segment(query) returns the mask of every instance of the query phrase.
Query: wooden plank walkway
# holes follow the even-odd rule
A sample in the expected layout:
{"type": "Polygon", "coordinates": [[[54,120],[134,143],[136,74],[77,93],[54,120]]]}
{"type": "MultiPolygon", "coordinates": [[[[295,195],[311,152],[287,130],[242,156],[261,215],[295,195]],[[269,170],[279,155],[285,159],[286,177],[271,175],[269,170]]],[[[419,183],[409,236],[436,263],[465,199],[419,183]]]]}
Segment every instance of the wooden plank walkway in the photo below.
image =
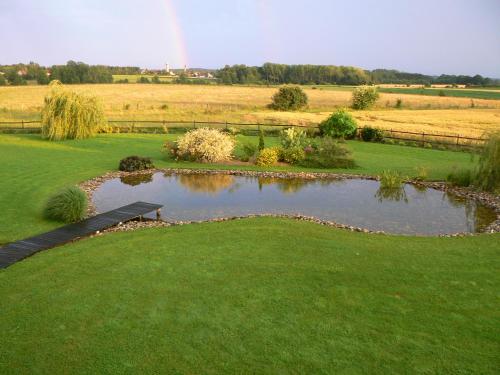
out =
{"type": "Polygon", "coordinates": [[[67,225],[49,232],[8,244],[0,248],[0,269],[5,268],[15,263],[40,251],[64,244],[73,240],[87,236],[103,230],[123,222],[129,221],[161,208],[161,205],[143,202],[137,202],[105,213],[97,215],[79,222],[67,225]]]}

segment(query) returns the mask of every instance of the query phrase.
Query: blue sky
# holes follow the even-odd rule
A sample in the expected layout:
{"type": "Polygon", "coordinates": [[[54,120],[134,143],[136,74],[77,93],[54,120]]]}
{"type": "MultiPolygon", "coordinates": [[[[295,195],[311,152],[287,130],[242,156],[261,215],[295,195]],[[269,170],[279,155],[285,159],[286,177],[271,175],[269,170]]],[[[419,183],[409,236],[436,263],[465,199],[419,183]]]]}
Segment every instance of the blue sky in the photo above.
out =
{"type": "Polygon", "coordinates": [[[63,63],[70,59],[95,64],[131,65],[154,68],[161,67],[167,62],[176,67],[184,66],[216,68],[228,64],[260,65],[265,62],[352,65],[368,69],[387,68],[430,74],[479,74],[500,78],[500,0],[391,0],[338,1],[334,0],[212,0],[0,0],[0,64],[35,61],[45,65],[63,63]]]}

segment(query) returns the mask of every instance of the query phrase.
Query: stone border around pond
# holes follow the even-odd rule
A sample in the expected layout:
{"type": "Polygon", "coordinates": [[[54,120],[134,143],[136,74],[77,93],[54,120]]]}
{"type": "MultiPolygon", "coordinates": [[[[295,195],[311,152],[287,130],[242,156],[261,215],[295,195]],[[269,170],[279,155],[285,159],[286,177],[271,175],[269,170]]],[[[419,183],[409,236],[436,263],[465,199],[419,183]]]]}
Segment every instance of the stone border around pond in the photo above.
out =
{"type": "MultiPolygon", "coordinates": [[[[376,176],[323,172],[305,172],[230,170],[166,168],[164,169],[153,169],[134,172],[125,172],[119,171],[109,172],[101,176],[82,182],[79,186],[87,195],[89,202],[87,216],[98,214],[92,202],[93,192],[105,182],[111,179],[129,176],[158,173],[171,174],[203,174],[207,175],[220,174],[239,176],[256,177],[281,178],[287,179],[298,178],[309,180],[320,179],[340,180],[345,179],[379,180],[376,176]]],[[[385,234],[383,231],[372,231],[365,228],[360,228],[307,216],[301,215],[269,214],[256,214],[252,215],[210,219],[202,221],[195,221],[173,222],[148,220],[142,221],[133,221],[108,230],[106,232],[133,230],[145,227],[159,227],[207,222],[219,222],[246,218],[265,217],[288,218],[303,221],[313,222],[322,225],[359,232],[385,234]]],[[[496,212],[497,219],[481,233],[500,233],[500,196],[489,193],[476,191],[469,188],[452,187],[443,182],[434,182],[407,180],[405,183],[452,193],[462,198],[471,199],[491,208],[496,212]]],[[[439,236],[443,237],[470,236],[474,233],[456,233],[439,236]]]]}

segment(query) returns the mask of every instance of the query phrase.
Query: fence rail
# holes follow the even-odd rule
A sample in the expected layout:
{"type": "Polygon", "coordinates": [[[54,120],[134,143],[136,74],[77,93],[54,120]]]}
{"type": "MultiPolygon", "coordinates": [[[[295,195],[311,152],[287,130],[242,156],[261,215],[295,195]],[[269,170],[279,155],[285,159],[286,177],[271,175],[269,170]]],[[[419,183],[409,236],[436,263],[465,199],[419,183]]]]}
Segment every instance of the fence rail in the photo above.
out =
{"type": "MultiPolygon", "coordinates": [[[[241,127],[243,131],[254,132],[261,129],[271,135],[277,135],[270,132],[274,128],[298,127],[299,128],[310,129],[317,132],[319,129],[318,125],[283,124],[269,123],[239,123],[211,121],[204,121],[146,120],[142,120],[134,119],[132,120],[108,120],[108,124],[111,125],[113,131],[120,132],[150,132],[165,131],[165,128],[170,129],[187,129],[205,126],[223,127],[225,129],[241,127]]],[[[389,139],[426,144],[444,145],[448,146],[453,145],[459,147],[477,147],[482,145],[487,139],[470,137],[460,135],[406,131],[402,130],[388,129],[381,129],[385,138],[389,139]]],[[[41,126],[41,120],[30,120],[26,121],[0,121],[0,133],[15,132],[33,133],[40,132],[41,126]]],[[[357,136],[360,137],[360,133],[363,127],[359,127],[357,136]]]]}

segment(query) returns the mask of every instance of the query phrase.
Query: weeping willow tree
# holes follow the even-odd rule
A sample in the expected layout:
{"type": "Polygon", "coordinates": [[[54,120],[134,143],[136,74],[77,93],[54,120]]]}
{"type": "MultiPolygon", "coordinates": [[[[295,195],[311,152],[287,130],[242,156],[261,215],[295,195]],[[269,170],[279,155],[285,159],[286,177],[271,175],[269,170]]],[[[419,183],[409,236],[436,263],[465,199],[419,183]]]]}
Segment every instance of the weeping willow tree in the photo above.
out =
{"type": "Polygon", "coordinates": [[[487,191],[491,191],[495,193],[500,193],[500,131],[490,134],[487,142],[484,147],[481,157],[479,161],[479,166],[476,173],[476,185],[482,189],[487,191]]]}
{"type": "Polygon", "coordinates": [[[51,84],[51,92],[45,99],[41,115],[42,121],[42,137],[52,140],[77,139],[81,139],[88,138],[96,134],[98,130],[105,126],[106,122],[102,106],[98,98],[94,96],[81,94],[65,89],[61,83],[54,80],[51,84]]]}

